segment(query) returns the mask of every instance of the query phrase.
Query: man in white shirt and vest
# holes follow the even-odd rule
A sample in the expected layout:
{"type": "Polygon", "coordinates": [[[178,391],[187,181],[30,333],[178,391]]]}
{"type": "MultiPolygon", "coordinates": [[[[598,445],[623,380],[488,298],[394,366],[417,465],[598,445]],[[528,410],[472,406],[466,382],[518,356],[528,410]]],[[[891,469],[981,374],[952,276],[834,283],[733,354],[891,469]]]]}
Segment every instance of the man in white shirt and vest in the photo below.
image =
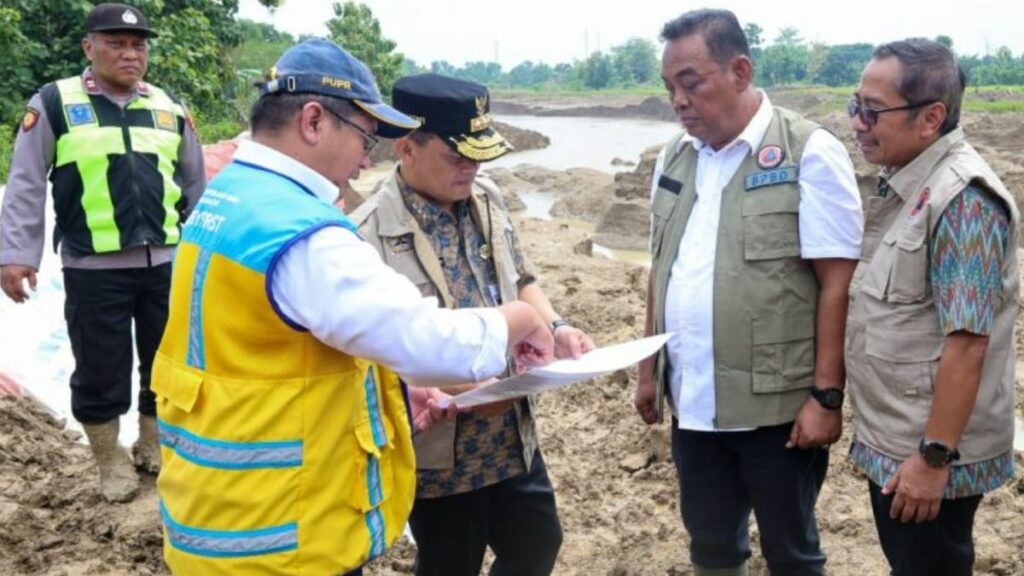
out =
{"type": "Polygon", "coordinates": [[[968,144],[959,123],[965,79],[953,53],[943,45],[927,39],[906,39],[877,47],[849,104],[852,129],[865,160],[882,167],[878,191],[869,201],[863,254],[853,279],[846,353],[854,420],[853,462],[868,478],[870,498],[880,542],[894,576],[970,576],[974,561],[973,522],[982,497],[1014,477],[1015,323],[1019,308],[1018,247],[1019,212],[1012,195],[978,153],[968,144]]]}
{"type": "Polygon", "coordinates": [[[665,24],[662,76],[685,132],[667,143],[656,166],[652,188],[652,270],[649,283],[646,334],[675,333],[659,357],[641,364],[635,404],[645,423],[659,422],[665,393],[673,416],[672,442],[681,495],[681,516],[691,538],[690,555],[697,576],[745,576],[751,552],[747,525],[752,510],[757,517],[762,552],[773,575],[818,575],[826,573],[813,508],[828,466],[828,446],[840,437],[844,381],[843,348],[848,286],[859,253],[862,230],[861,204],[851,162],[842,144],[830,132],[790,111],[775,107],[753,84],[754,71],[746,39],[734,14],[723,10],[697,10],[665,24]]]}
{"type": "Polygon", "coordinates": [[[87,14],[82,46],[90,65],[82,74],[47,84],[30,100],[17,138],[0,221],[0,273],[4,293],[16,302],[24,302],[35,285],[44,247],[47,186],[51,181],[56,221],[54,245],[60,244],[66,297],[65,316],[76,368],[70,378],[72,416],[82,424],[98,464],[101,493],[107,501],[126,501],[135,495],[139,483],[129,455],[118,446],[119,419],[132,405],[133,340],[139,363],[139,440],[135,447],[135,466],[153,474],[159,471],[160,459],[153,395],[149,388],[152,359],[165,325],[172,258],[183,221],[205,188],[202,152],[187,111],[179,99],[142,80],[147,70],[150,38],[156,36],[140,9],[122,4],[103,3],[87,14]]]}

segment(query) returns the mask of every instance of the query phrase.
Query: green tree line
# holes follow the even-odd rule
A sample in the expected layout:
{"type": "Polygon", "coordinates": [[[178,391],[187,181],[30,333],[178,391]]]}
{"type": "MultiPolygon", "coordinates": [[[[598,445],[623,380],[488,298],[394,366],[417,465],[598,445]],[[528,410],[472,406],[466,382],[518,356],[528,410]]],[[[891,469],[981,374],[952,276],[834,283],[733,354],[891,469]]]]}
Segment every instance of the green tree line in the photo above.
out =
{"type": "MultiPolygon", "coordinates": [[[[596,52],[581,60],[551,65],[540,62],[526,61],[506,71],[497,63],[477,61],[458,67],[446,61],[434,61],[424,66],[407,58],[402,65],[405,73],[433,72],[484,83],[491,86],[518,89],[594,90],[613,88],[656,87],[661,85],[658,47],[649,40],[633,38],[607,52],[596,52]]],[[[858,81],[861,72],[870,58],[875,45],[867,43],[838,44],[834,45],[805,41],[798,30],[792,27],[783,28],[769,44],[765,42],[763,28],[752,22],[744,28],[755,64],[757,84],[764,87],[797,85],[854,86],[858,81]]],[[[989,56],[959,54],[960,62],[972,85],[1024,85],[1024,53],[1016,57],[1008,47],[1001,47],[989,56]]],[[[934,39],[954,48],[950,36],[940,35],[934,39]]]]}
{"type": "MultiPolygon", "coordinates": [[[[204,142],[230,136],[242,130],[255,93],[251,85],[261,78],[283,51],[298,39],[267,24],[237,19],[238,0],[123,0],[142,9],[160,36],[152,41],[148,80],[183,97],[189,106],[204,142]]],[[[555,64],[525,61],[505,71],[498,62],[474,61],[458,66],[443,60],[420,64],[400,53],[367,6],[352,1],[334,4],[326,35],[341,44],[371,67],[385,96],[396,78],[410,73],[435,72],[503,88],[541,90],[592,90],[660,87],[660,48],[651,39],[635,38],[577,60],[555,64]]],[[[13,134],[29,97],[44,83],[82,72],[87,63],[80,47],[85,16],[98,0],[4,0],[0,8],[0,54],[4,55],[0,78],[0,181],[5,180],[13,134]]],[[[768,43],[761,27],[754,22],[744,27],[756,66],[759,86],[805,85],[854,86],[874,47],[866,43],[829,45],[804,40],[797,28],[785,27],[768,43]]],[[[1003,46],[990,55],[960,55],[960,62],[974,85],[1024,85],[1024,57],[1003,46]]],[[[274,8],[283,0],[259,0],[263,5],[274,8]]],[[[938,35],[937,40],[953,48],[951,37],[938,35]]]]}

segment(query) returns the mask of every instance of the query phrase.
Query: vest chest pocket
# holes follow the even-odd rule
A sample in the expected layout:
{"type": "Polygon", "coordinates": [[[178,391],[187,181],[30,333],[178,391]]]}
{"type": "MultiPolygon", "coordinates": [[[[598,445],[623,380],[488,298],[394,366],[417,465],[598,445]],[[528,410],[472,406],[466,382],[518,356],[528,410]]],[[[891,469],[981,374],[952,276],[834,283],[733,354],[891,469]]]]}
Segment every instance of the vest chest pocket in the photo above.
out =
{"type": "Polygon", "coordinates": [[[886,300],[895,303],[910,303],[919,302],[927,298],[930,292],[928,277],[928,251],[926,247],[926,236],[924,228],[913,228],[897,236],[883,238],[883,243],[887,250],[893,251],[886,300]]]}
{"type": "Polygon", "coordinates": [[[749,191],[744,193],[742,205],[744,256],[746,260],[751,261],[796,257],[800,257],[799,226],[799,190],[793,185],[783,185],[749,191]]]}
{"type": "Polygon", "coordinates": [[[384,260],[388,266],[411,281],[425,297],[437,296],[433,284],[421,265],[413,247],[412,240],[410,236],[407,240],[385,241],[384,246],[384,260]]]}

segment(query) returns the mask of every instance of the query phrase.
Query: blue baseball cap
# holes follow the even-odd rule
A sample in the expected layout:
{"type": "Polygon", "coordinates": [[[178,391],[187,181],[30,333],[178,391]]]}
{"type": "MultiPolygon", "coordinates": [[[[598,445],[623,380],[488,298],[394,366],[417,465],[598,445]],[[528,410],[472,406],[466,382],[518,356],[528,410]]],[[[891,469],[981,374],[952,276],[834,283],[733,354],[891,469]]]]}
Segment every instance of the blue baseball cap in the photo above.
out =
{"type": "Polygon", "coordinates": [[[375,81],[368,67],[334,42],[324,39],[311,39],[298,44],[288,49],[278,60],[270,72],[269,80],[261,88],[262,95],[280,92],[315,94],[349,100],[356,106],[378,121],[377,134],[389,138],[399,138],[418,128],[419,122],[384,103],[375,81]]]}

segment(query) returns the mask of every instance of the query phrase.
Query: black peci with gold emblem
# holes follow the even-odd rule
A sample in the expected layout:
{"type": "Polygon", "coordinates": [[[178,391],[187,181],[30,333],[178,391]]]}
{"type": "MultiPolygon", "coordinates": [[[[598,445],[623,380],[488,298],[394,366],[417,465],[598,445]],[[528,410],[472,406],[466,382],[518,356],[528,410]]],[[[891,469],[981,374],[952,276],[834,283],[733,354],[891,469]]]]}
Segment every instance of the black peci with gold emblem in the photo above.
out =
{"type": "Polygon", "coordinates": [[[479,162],[494,160],[512,150],[513,146],[492,127],[489,112],[490,97],[486,87],[480,84],[434,74],[422,74],[401,78],[394,84],[392,92],[392,104],[396,109],[422,122],[419,131],[434,133],[463,157],[479,162]]]}

